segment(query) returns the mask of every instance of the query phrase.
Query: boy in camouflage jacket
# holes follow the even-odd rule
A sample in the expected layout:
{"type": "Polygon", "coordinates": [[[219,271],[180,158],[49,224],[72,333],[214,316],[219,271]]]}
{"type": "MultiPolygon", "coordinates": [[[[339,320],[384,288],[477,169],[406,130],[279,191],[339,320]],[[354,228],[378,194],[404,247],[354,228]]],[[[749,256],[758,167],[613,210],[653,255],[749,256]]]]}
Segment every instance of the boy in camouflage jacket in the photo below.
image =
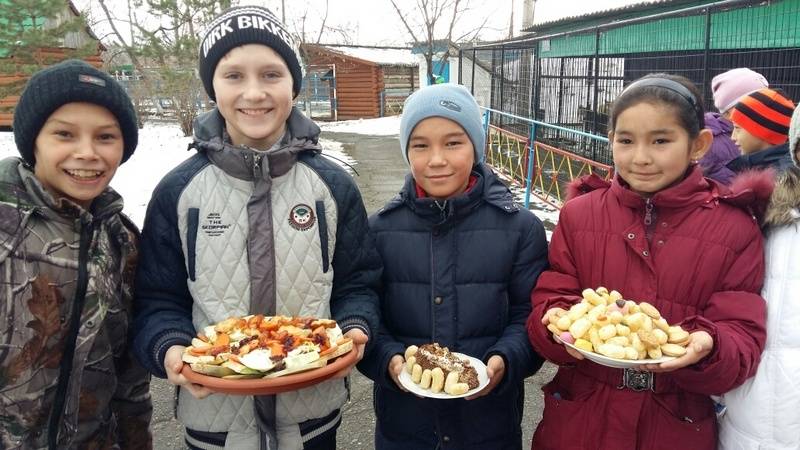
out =
{"type": "Polygon", "coordinates": [[[122,198],[108,185],[118,166],[130,157],[136,147],[138,135],[135,113],[127,94],[112,78],[81,61],[66,61],[33,75],[15,110],[14,125],[15,142],[22,157],[0,160],[0,379],[0,449],[74,448],[151,448],[149,376],[135,361],[126,346],[131,303],[131,287],[136,255],[137,230],[122,214],[122,198]]]}

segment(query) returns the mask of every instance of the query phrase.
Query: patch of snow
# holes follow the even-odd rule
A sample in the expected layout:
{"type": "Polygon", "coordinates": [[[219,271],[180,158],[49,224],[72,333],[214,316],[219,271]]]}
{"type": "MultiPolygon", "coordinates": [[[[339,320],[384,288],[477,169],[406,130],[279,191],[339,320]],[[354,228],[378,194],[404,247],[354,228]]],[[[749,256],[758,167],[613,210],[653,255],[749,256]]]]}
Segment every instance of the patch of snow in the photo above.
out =
{"type": "Polygon", "coordinates": [[[384,136],[399,135],[400,121],[400,116],[390,116],[388,117],[369,119],[361,119],[345,121],[318,123],[322,131],[330,132],[345,133],[364,134],[378,136],[384,136]]]}
{"type": "MultiPolygon", "coordinates": [[[[549,242],[551,238],[553,230],[558,222],[560,210],[546,202],[537,196],[534,190],[531,190],[528,209],[532,211],[540,220],[544,224],[547,241],[549,242]]],[[[515,182],[510,178],[498,171],[494,171],[509,187],[517,203],[524,206],[525,200],[525,187],[515,182]]]]}
{"type": "Polygon", "coordinates": [[[339,142],[327,139],[320,138],[319,143],[323,150],[323,155],[327,156],[342,167],[353,176],[353,166],[357,166],[358,162],[346,153],[343,150],[343,145],[339,142]]]}

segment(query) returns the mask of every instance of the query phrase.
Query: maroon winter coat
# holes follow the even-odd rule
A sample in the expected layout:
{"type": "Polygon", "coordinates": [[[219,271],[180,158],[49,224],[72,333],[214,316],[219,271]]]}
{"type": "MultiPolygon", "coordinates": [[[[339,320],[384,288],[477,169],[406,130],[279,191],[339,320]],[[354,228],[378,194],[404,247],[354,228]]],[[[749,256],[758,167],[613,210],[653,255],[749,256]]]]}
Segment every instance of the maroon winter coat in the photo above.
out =
{"type": "Polygon", "coordinates": [[[611,183],[594,176],[584,178],[572,188],[578,196],[565,204],[549,248],[550,269],[542,274],[532,295],[533,311],[527,323],[528,334],[537,353],[561,366],[553,381],[543,387],[545,398],[544,416],[535,433],[532,448],[539,450],[607,449],[611,450],[716,449],[716,420],[710,394],[720,394],[739,385],[755,373],[765,341],[766,306],[760,294],[764,275],[762,236],[752,212],[755,206],[764,206],[771,190],[770,174],[754,174],[728,188],[706,179],[695,165],[683,181],[652,196],[651,226],[645,227],[646,200],[627,188],[619,176],[611,183]],[[705,330],[713,337],[715,346],[711,354],[694,366],[655,376],[655,391],[637,392],[626,388],[620,389],[622,370],[603,367],[587,360],[577,361],[554,341],[540,319],[550,307],[567,307],[581,300],[581,290],[600,286],[618,290],[625,298],[653,303],[670,324],[680,323],[688,331],[705,330]]]}

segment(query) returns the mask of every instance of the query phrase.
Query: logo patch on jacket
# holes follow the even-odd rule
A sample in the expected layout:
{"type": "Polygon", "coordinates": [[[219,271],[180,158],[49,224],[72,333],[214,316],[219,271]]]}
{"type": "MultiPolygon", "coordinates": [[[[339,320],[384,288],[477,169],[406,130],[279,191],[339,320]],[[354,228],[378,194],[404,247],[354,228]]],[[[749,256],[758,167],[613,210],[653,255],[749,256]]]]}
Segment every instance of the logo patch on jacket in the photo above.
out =
{"type": "Polygon", "coordinates": [[[297,204],[291,210],[289,216],[289,225],[296,230],[305,231],[309,229],[315,224],[315,217],[313,209],[309,206],[304,204],[297,204]]]}
{"type": "Polygon", "coordinates": [[[207,215],[200,228],[208,237],[215,237],[223,235],[232,225],[232,224],[224,222],[221,214],[216,212],[212,212],[207,215]]]}

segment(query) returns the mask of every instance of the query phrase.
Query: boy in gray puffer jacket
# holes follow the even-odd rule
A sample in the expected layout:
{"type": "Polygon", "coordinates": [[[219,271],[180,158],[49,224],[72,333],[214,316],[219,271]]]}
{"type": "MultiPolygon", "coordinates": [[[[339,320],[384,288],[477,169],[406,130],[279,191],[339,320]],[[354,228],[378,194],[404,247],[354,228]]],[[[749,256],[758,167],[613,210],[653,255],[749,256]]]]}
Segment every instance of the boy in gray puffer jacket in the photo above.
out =
{"type": "Polygon", "coordinates": [[[142,259],[136,279],[137,309],[134,344],[137,356],[151,372],[179,386],[178,419],[186,426],[186,444],[193,449],[334,449],[342,406],[348,397],[346,371],[329,380],[304,389],[273,395],[247,396],[212,395],[208,389],[191,384],[181,373],[181,353],[200,329],[233,316],[256,314],[333,318],[355,343],[360,358],[377,322],[377,289],[382,265],[367,231],[367,216],[355,183],[343,169],[321,156],[318,127],[291,104],[301,87],[302,72],[291,36],[271,12],[258,6],[231,8],[212,21],[201,41],[199,75],[209,96],[217,107],[196,119],[193,147],[199,152],[165,176],[155,190],[146,215],[142,239],[142,259]]]}

